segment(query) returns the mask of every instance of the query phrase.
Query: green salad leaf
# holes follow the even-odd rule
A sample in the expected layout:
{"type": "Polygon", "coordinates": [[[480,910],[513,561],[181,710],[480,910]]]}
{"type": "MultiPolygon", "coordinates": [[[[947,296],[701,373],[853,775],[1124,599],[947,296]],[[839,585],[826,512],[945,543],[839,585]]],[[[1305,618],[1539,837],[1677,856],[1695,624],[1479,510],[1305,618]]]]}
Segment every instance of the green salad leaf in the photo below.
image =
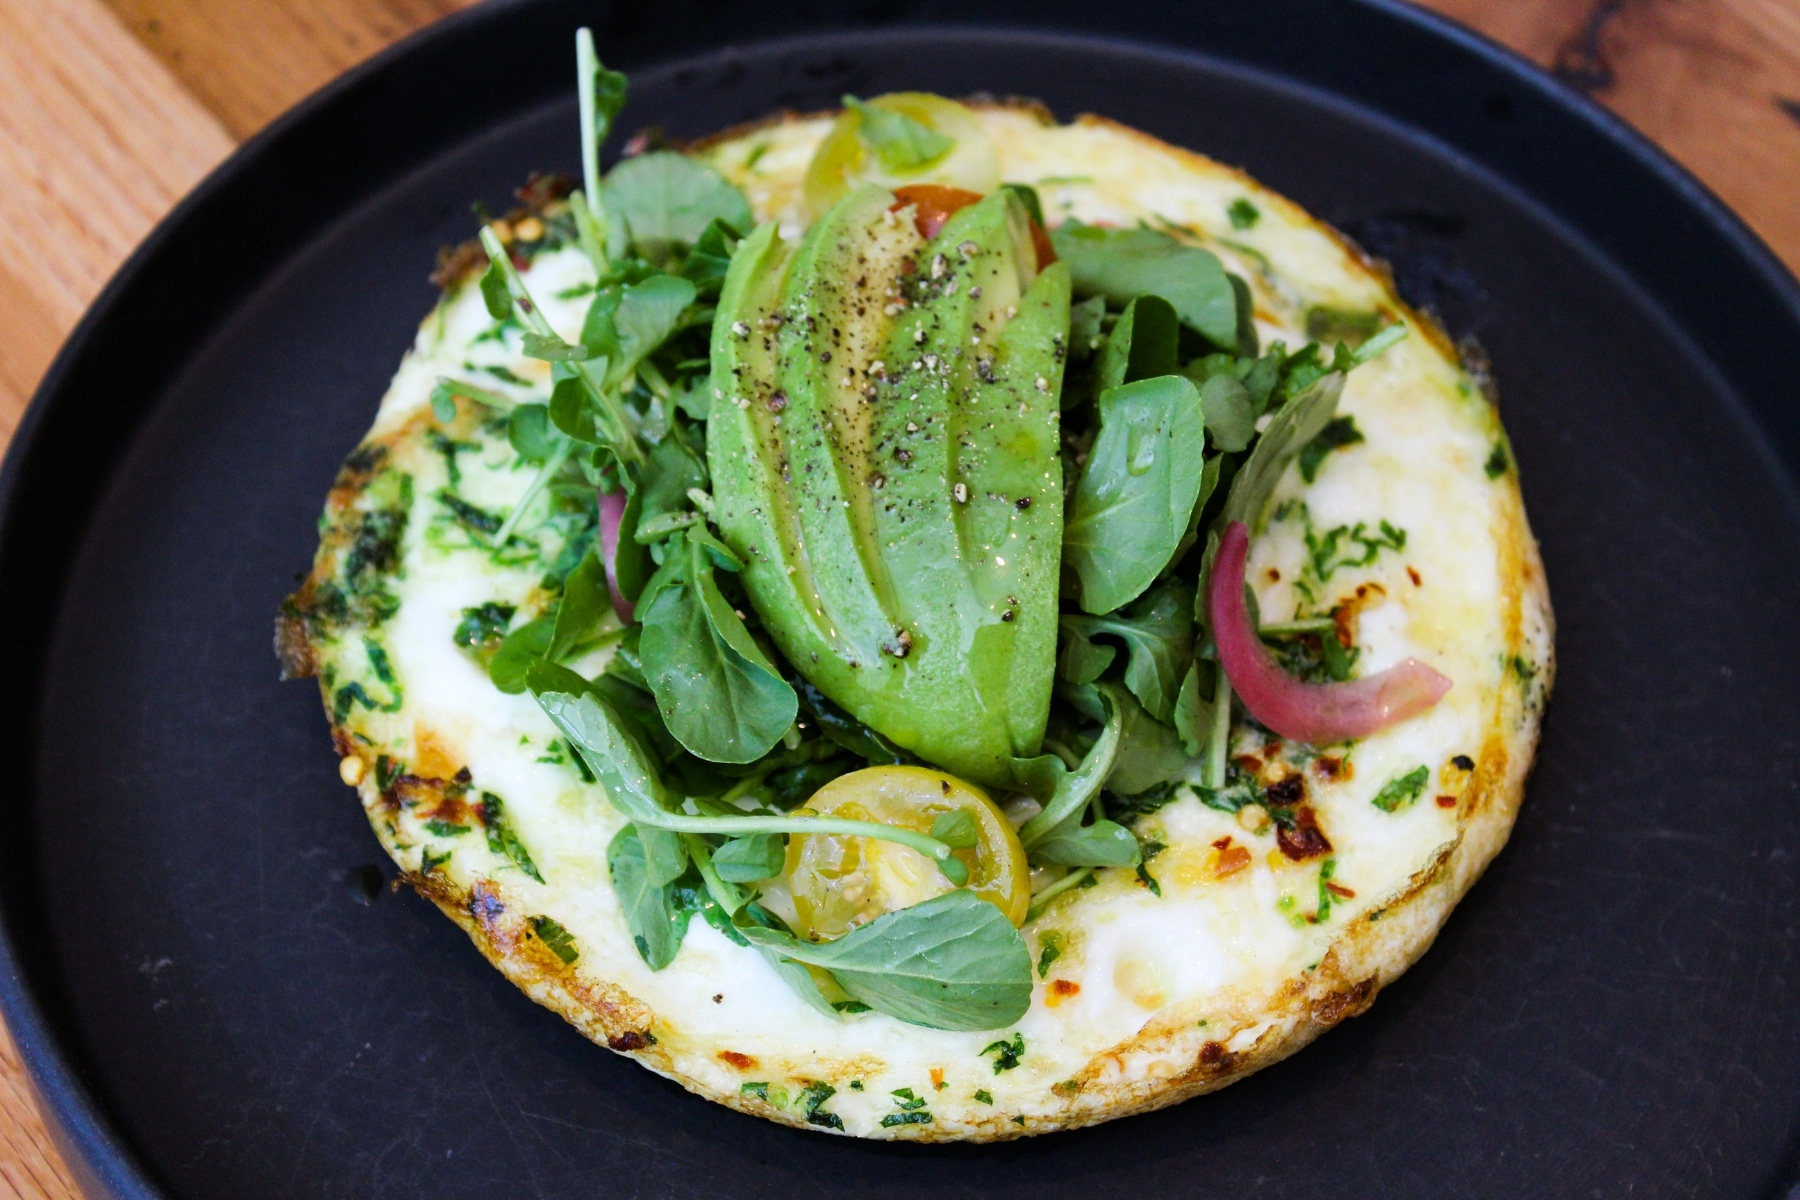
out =
{"type": "Polygon", "coordinates": [[[1183,323],[1224,351],[1239,351],[1239,296],[1218,258],[1206,250],[1186,244],[1163,232],[1144,228],[1109,229],[1070,220],[1050,233],[1058,258],[1069,263],[1077,296],[1101,295],[1121,308],[1143,295],[1159,296],[1171,304],[1183,323]]]}
{"type": "Polygon", "coordinates": [[[816,944],[746,921],[738,926],[748,940],[794,961],[826,969],[849,995],[880,1012],[912,1024],[949,1030],[976,1031],[1003,1028],[1022,1018],[1029,1007],[1032,988],[1030,957],[1023,938],[998,908],[966,890],[959,889],[884,915],[836,940],[816,944]]]}
{"type": "Polygon", "coordinates": [[[714,561],[700,540],[690,533],[677,533],[668,543],[663,567],[646,587],[638,605],[644,629],[639,643],[643,669],[670,732],[698,757],[716,762],[749,764],[766,755],[793,723],[799,709],[796,693],[749,634],[742,617],[723,596],[716,581],[714,561]]]}
{"type": "Polygon", "coordinates": [[[1067,640],[1062,658],[1073,665],[1063,675],[1070,683],[1093,683],[1112,661],[1112,649],[1094,646],[1090,639],[1098,635],[1113,635],[1124,641],[1129,655],[1124,678],[1126,685],[1151,715],[1166,724],[1172,720],[1182,680],[1192,661],[1195,599],[1192,588],[1176,579],[1154,587],[1127,610],[1103,616],[1068,614],[1060,619],[1067,640]],[[1088,647],[1080,650],[1071,649],[1076,645],[1088,647]]]}
{"type": "Polygon", "coordinates": [[[956,141],[902,112],[865,103],[853,95],[846,95],[841,98],[844,106],[858,114],[858,137],[877,157],[886,171],[897,175],[921,170],[940,160],[954,148],[956,141]]]}
{"type": "Polygon", "coordinates": [[[1099,397],[1100,430],[1070,506],[1064,537],[1064,559],[1080,580],[1082,608],[1093,615],[1110,612],[1140,596],[1167,566],[1190,527],[1202,483],[1204,426],[1197,392],[1190,380],[1178,375],[1166,375],[1111,389],[1099,397]]]}
{"type": "Polygon", "coordinates": [[[696,244],[714,220],[721,220],[741,234],[753,225],[753,213],[743,193],[710,166],[679,152],[664,150],[624,159],[607,175],[603,190],[608,212],[624,220],[635,249],[653,262],[661,262],[679,244],[696,244]]]}

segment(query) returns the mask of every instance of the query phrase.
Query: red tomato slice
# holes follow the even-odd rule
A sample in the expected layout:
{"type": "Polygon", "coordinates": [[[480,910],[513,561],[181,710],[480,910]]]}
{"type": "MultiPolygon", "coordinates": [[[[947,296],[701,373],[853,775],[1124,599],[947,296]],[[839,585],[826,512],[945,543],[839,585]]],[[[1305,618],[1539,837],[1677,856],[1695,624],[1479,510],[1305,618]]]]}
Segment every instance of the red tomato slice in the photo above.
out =
{"type": "MultiPolygon", "coordinates": [[[[980,194],[956,187],[932,184],[906,185],[895,189],[896,203],[892,208],[896,211],[909,205],[915,206],[915,226],[922,237],[930,239],[936,236],[954,213],[982,198],[980,194]]],[[[1057,260],[1049,238],[1043,227],[1033,220],[1030,229],[1039,271],[1057,260]]]]}

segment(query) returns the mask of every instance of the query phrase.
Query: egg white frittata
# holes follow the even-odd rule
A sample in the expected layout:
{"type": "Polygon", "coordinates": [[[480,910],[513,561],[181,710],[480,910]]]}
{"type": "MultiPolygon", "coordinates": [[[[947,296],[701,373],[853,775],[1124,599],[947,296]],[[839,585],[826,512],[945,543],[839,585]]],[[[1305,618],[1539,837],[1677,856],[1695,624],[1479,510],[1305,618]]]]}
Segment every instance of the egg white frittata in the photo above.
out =
{"type": "MultiPolygon", "coordinates": [[[[458,922],[503,974],[593,1038],[714,1101],[790,1124],[876,1138],[996,1140],[1089,1124],[1212,1091],[1287,1055],[1366,1006],[1425,950],[1453,907],[1505,841],[1520,803],[1554,669],[1546,584],[1495,405],[1436,327],[1401,303],[1386,275],[1330,230],[1239,172],[1097,117],[1062,125],[1030,106],[987,106],[977,111],[998,152],[1001,178],[1037,187],[1047,224],[1150,225],[1207,248],[1250,283],[1261,342],[1306,343],[1309,314],[1361,311],[1407,322],[1411,335],[1350,375],[1339,405],[1362,438],[1286,473],[1252,546],[1248,577],[1266,624],[1303,611],[1336,612],[1364,675],[1414,656],[1454,681],[1446,698],[1425,714],[1323,757],[1240,719],[1231,742],[1241,776],[1302,798],[1324,843],[1296,858],[1263,807],[1220,812],[1187,787],[1136,823],[1144,867],[1102,870],[1024,926],[1035,988],[1027,1015],[1006,1030],[969,1033],[920,1028],[871,1011],[828,1017],[803,1004],[759,953],[697,917],[672,964],[653,973],[635,948],[607,872],[607,845],[624,822],[530,694],[502,694],[470,647],[543,611],[592,527],[553,508],[501,554],[488,546],[494,514],[510,512],[535,474],[508,441],[505,408],[460,398],[452,421],[435,416],[430,397],[439,376],[462,377],[511,402],[546,398],[550,365],[522,353],[520,327],[491,318],[470,270],[457,267],[328,499],[314,571],[278,626],[285,665],[320,678],[345,781],[354,786],[378,838],[416,887],[458,922]]],[[[831,117],[786,118],[725,134],[695,149],[792,238],[807,224],[802,177],[831,117]]],[[[545,192],[511,225],[519,242],[543,240],[523,276],[556,332],[577,338],[594,276],[588,257],[544,232],[567,207],[545,192]]],[[[592,676],[612,651],[603,647],[573,668],[592,676]]]]}

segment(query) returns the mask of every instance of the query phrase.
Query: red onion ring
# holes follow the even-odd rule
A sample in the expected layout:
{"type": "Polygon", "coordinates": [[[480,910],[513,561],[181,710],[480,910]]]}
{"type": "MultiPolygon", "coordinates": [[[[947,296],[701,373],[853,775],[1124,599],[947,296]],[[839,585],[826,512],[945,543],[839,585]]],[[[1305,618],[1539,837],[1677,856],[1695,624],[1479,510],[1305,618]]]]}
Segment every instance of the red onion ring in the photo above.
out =
{"type": "Polygon", "coordinates": [[[628,498],[623,491],[608,493],[603,492],[598,495],[599,533],[601,556],[612,604],[619,618],[628,625],[633,621],[633,607],[624,597],[617,583],[616,557],[619,545],[622,521],[628,498]]]}
{"type": "Polygon", "coordinates": [[[1224,534],[1214,566],[1209,592],[1209,609],[1220,662],[1231,685],[1248,711],[1261,723],[1283,738],[1317,746],[1364,737],[1430,710],[1450,689],[1453,681],[1412,657],[1377,674],[1350,681],[1310,685],[1284,671],[1253,628],[1243,594],[1249,539],[1244,523],[1232,522],[1224,534]]]}

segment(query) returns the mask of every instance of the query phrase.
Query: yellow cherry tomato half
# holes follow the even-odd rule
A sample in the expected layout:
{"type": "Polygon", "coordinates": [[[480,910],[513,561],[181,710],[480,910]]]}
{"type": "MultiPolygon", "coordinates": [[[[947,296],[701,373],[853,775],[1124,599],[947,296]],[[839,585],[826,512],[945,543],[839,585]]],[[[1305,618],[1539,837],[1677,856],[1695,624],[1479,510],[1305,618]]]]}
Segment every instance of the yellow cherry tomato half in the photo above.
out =
{"type": "Polygon", "coordinates": [[[1000,185],[997,151],[977,115],[964,106],[932,93],[904,92],[879,96],[865,102],[867,106],[905,115],[955,143],[945,154],[912,171],[889,171],[862,135],[864,115],[849,107],[836,120],[816,150],[804,176],[804,198],[814,220],[856,186],[870,182],[892,188],[910,184],[930,183],[950,186],[985,195],[1000,185]]]}
{"type": "MultiPolygon", "coordinates": [[[[928,834],[939,817],[957,810],[968,813],[975,823],[976,845],[954,851],[969,871],[968,889],[999,908],[1016,927],[1024,922],[1030,903],[1029,870],[1023,848],[1009,822],[983,791],[940,771],[911,766],[871,767],[839,777],[815,793],[798,812],[875,822],[928,834]]],[[[956,887],[930,858],[906,846],[878,839],[846,835],[790,834],[783,876],[793,898],[802,937],[832,939],[890,912],[926,901],[956,887]]]]}

